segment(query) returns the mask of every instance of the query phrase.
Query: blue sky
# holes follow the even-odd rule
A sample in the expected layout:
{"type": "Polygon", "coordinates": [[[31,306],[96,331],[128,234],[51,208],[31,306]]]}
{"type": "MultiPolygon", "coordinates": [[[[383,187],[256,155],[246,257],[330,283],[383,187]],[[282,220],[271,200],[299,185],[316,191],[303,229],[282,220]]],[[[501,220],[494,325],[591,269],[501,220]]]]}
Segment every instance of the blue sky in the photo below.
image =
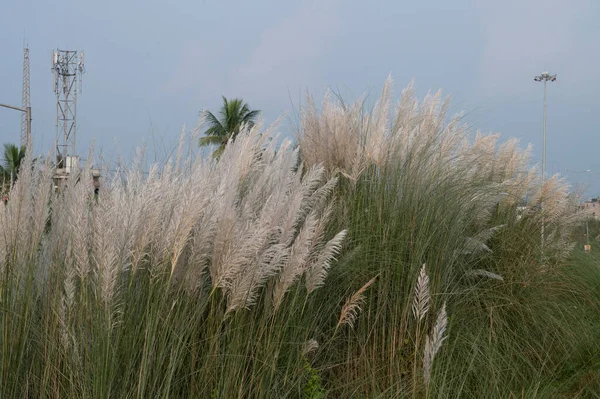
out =
{"type": "MultiPolygon", "coordinates": [[[[338,91],[349,101],[368,91],[373,102],[390,72],[396,83],[396,94],[414,77],[418,94],[440,89],[453,98],[453,112],[464,111],[472,128],[520,138],[522,145],[534,144],[533,163],[541,160],[542,126],[542,85],[533,81],[533,76],[545,70],[558,74],[558,80],[548,86],[548,173],[562,172],[574,183],[588,184],[588,195],[600,195],[600,132],[598,118],[600,111],[600,2],[594,0],[421,1],[351,1],[331,0],[286,2],[282,1],[112,1],[93,2],[67,0],[59,2],[23,0],[4,3],[0,14],[0,102],[19,105],[21,97],[22,43],[25,35],[31,52],[31,95],[34,121],[33,129],[36,151],[47,151],[54,139],[55,102],[49,56],[52,48],[85,49],[86,72],[78,105],[78,150],[84,155],[92,142],[106,153],[114,153],[116,148],[127,156],[145,141],[159,157],[174,146],[184,124],[193,128],[201,109],[218,110],[222,95],[242,97],[253,107],[261,109],[267,123],[286,113],[291,120],[307,89],[319,99],[329,87],[338,91]],[[592,170],[588,173],[571,173],[564,170],[592,170]]],[[[0,109],[0,142],[18,142],[21,117],[13,110],[0,109]]],[[[289,122],[285,120],[281,130],[289,131],[289,122]]]]}

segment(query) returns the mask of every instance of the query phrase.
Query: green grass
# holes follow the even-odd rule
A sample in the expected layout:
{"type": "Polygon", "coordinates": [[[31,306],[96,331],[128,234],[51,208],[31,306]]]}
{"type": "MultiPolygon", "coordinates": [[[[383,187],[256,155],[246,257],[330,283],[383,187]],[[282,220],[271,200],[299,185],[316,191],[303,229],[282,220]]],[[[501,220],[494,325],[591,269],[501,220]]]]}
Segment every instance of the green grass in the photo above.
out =
{"type": "Polygon", "coordinates": [[[299,165],[292,150],[259,147],[265,143],[258,133],[242,133],[215,164],[183,160],[150,174],[146,181],[134,168],[124,180],[108,181],[96,199],[86,191],[85,178],[51,194],[48,170],[26,168],[12,192],[8,208],[0,204],[0,397],[81,398],[511,398],[596,398],[600,389],[600,257],[599,224],[590,222],[591,253],[583,253],[584,225],[576,220],[566,188],[554,179],[542,184],[518,163],[509,167],[502,160],[522,157],[512,146],[496,151],[484,139],[464,148],[457,137],[445,139],[448,132],[435,113],[425,110],[421,118],[406,118],[425,141],[402,147],[392,146],[384,163],[371,162],[356,176],[341,175],[331,195],[315,195],[325,184],[323,176],[305,167],[303,179],[291,172],[299,165]],[[323,286],[309,293],[303,268],[277,308],[275,294],[293,260],[275,269],[256,286],[256,299],[244,297],[232,308],[233,285],[255,280],[265,248],[287,248],[291,257],[308,256],[300,266],[315,265],[327,242],[344,228],[349,232],[323,286]],[[423,375],[424,355],[445,303],[448,317],[442,345],[434,358],[430,384],[423,375]],[[412,312],[419,273],[425,263],[430,309],[419,322],[412,312]],[[357,307],[353,326],[339,321],[350,298],[357,307]],[[117,272],[111,275],[109,249],[115,247],[117,272]],[[519,217],[517,204],[528,203],[529,210],[519,217]],[[546,225],[542,249],[541,221],[546,225]],[[316,221],[310,241],[311,221],[316,221]],[[567,243],[576,242],[573,252],[567,243]]]}
{"type": "Polygon", "coordinates": [[[342,184],[338,197],[338,213],[330,228],[332,232],[346,226],[351,231],[343,251],[328,277],[326,286],[308,297],[304,285],[296,284],[275,314],[265,294],[253,308],[226,315],[225,297],[208,286],[195,295],[171,283],[167,265],[154,264],[120,276],[115,305],[108,308],[97,291],[93,275],[78,283],[74,305],[64,312],[61,262],[49,271],[48,284],[40,289],[34,282],[36,268],[21,264],[21,275],[10,262],[4,264],[2,281],[1,354],[0,390],[3,397],[245,397],[333,398],[338,397],[537,397],[595,397],[600,390],[600,243],[591,254],[583,253],[579,244],[570,260],[543,269],[533,249],[540,237],[527,241],[530,230],[517,227],[500,231],[488,244],[492,252],[476,258],[460,255],[465,236],[476,234],[476,220],[465,219],[460,209],[452,207],[464,192],[446,188],[444,197],[423,195],[417,191],[396,198],[387,191],[403,192],[414,182],[395,180],[399,186],[372,184],[367,176],[353,188],[342,184]],[[432,383],[427,390],[421,376],[423,339],[433,325],[435,315],[444,300],[448,303],[449,322],[448,337],[434,363],[432,383]],[[421,338],[415,341],[416,325],[410,311],[417,271],[426,262],[433,296],[432,309],[422,326],[421,338]],[[354,328],[336,327],[343,302],[373,276],[379,276],[366,293],[366,301],[354,328]],[[504,281],[464,276],[467,269],[486,268],[504,277],[504,281]],[[302,353],[307,342],[315,338],[320,347],[310,354],[302,353]],[[64,337],[65,324],[71,335],[64,337]]]}

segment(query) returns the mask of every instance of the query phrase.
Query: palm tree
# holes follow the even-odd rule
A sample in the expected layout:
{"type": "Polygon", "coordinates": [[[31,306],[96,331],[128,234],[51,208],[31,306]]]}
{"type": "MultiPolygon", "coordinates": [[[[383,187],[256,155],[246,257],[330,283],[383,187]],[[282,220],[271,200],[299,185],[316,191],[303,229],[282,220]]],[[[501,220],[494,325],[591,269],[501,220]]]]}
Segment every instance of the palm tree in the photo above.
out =
{"type": "Polygon", "coordinates": [[[25,146],[20,147],[20,149],[17,145],[6,143],[4,145],[3,159],[3,163],[0,167],[0,176],[4,182],[14,180],[16,180],[22,162],[25,156],[26,149],[25,146]]]}
{"type": "Polygon", "coordinates": [[[235,140],[243,125],[250,129],[255,125],[254,121],[260,112],[259,110],[250,110],[249,106],[240,99],[236,98],[228,101],[223,95],[223,104],[219,112],[220,120],[212,113],[208,111],[204,111],[209,127],[205,132],[205,136],[199,140],[199,146],[218,145],[218,148],[211,154],[215,158],[219,158],[226,146],[229,140],[235,140]]]}

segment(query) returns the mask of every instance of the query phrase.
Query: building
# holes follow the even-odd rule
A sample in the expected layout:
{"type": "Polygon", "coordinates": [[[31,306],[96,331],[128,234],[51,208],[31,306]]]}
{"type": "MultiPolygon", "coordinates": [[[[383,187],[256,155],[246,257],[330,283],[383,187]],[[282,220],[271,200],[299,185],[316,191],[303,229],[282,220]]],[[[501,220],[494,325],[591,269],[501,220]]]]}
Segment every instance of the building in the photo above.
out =
{"type": "Polygon", "coordinates": [[[579,205],[579,210],[588,210],[593,218],[597,220],[600,220],[600,197],[596,197],[588,201],[586,201],[579,205]]]}

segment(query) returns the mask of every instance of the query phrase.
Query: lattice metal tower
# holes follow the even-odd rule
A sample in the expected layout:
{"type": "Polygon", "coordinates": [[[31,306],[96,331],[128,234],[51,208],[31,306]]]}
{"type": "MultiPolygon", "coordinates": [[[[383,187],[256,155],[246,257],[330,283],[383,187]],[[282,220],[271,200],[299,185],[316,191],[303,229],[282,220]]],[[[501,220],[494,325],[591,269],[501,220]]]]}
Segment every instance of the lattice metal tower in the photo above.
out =
{"type": "MultiPolygon", "coordinates": [[[[24,47],[23,75],[22,90],[22,109],[28,109],[28,107],[31,107],[30,100],[30,72],[29,51],[28,47],[24,47]]],[[[28,128],[28,118],[27,113],[22,113],[21,121],[20,144],[22,146],[28,145],[31,141],[30,132],[28,128]]]]}
{"type": "Polygon", "coordinates": [[[84,51],[52,50],[52,69],[54,76],[54,90],[56,94],[56,132],[57,154],[57,164],[58,168],[62,168],[66,167],[65,160],[67,157],[74,156],[76,151],[76,110],[77,96],[81,91],[82,76],[85,71],[84,64],[84,51]]]}

